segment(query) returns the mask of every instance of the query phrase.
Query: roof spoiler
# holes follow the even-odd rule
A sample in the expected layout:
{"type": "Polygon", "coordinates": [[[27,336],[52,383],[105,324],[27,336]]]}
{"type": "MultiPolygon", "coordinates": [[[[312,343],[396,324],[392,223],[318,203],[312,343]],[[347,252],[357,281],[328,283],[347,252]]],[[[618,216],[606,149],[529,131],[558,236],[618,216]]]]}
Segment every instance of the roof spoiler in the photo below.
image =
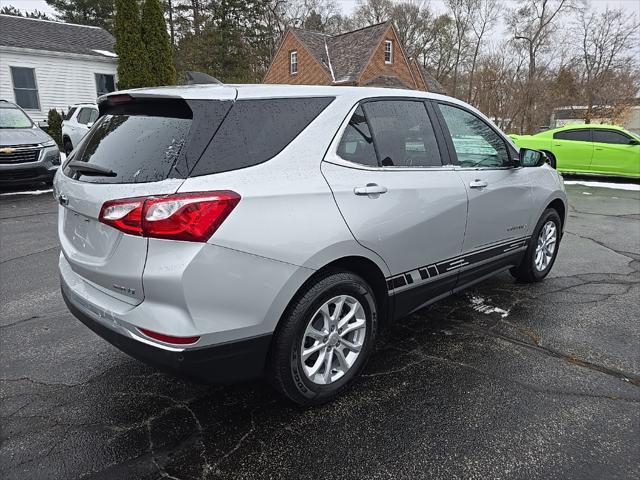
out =
{"type": "Polygon", "coordinates": [[[221,81],[214,77],[204,73],[195,71],[186,71],[187,80],[189,85],[200,84],[215,84],[224,85],[221,81]]]}

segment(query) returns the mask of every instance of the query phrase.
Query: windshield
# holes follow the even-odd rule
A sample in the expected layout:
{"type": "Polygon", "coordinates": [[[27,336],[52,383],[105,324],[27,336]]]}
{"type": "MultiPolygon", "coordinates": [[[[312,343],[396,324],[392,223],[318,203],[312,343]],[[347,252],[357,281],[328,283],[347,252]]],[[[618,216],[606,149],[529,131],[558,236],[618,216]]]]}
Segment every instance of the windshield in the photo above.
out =
{"type": "Polygon", "coordinates": [[[10,108],[0,108],[0,128],[6,129],[32,128],[32,123],[28,116],[18,108],[8,107],[10,108]]]}

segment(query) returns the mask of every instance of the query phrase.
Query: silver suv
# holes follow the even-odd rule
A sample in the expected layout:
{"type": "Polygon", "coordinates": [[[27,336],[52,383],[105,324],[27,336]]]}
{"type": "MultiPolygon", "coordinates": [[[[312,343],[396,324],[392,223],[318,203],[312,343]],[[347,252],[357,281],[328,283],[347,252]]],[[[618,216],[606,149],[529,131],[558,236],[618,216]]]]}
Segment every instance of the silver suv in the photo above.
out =
{"type": "Polygon", "coordinates": [[[265,375],[276,389],[295,402],[308,405],[326,402],[348,387],[362,370],[381,326],[506,269],[522,282],[541,281],[555,261],[567,211],[563,182],[538,151],[516,150],[510,139],[477,110],[453,98],[414,91],[352,87],[197,85],[119,92],[99,98],[100,118],[67,160],[55,180],[55,194],[60,203],[59,232],[62,249],[59,264],[63,295],[71,312],[96,333],[135,358],[196,378],[225,383],[265,375]]]}
{"type": "Polygon", "coordinates": [[[0,100],[0,187],[42,182],[51,183],[60,164],[60,153],[56,142],[33,122],[30,118],[19,106],[4,100],[0,100]]]}

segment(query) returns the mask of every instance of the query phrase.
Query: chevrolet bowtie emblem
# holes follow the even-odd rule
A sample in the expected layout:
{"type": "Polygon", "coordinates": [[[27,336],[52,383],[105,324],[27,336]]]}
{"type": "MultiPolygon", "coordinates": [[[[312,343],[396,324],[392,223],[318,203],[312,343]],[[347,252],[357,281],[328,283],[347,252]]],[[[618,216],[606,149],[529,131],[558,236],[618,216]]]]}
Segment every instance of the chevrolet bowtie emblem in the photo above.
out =
{"type": "Polygon", "coordinates": [[[16,150],[13,148],[8,147],[4,148],[0,148],[0,153],[5,154],[10,154],[14,152],[16,150]]]}

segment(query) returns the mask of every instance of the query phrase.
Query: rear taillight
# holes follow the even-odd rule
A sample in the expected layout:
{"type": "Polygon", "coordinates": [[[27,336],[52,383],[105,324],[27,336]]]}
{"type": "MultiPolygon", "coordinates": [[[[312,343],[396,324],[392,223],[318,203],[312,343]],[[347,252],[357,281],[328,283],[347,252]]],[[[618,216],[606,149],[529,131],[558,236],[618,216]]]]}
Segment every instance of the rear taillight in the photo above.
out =
{"type": "Polygon", "coordinates": [[[109,201],[103,205],[99,217],[99,221],[129,234],[157,238],[201,242],[205,242],[209,239],[240,201],[240,197],[237,193],[230,191],[213,191],[176,194],[164,196],[139,197],[109,201]]]}

